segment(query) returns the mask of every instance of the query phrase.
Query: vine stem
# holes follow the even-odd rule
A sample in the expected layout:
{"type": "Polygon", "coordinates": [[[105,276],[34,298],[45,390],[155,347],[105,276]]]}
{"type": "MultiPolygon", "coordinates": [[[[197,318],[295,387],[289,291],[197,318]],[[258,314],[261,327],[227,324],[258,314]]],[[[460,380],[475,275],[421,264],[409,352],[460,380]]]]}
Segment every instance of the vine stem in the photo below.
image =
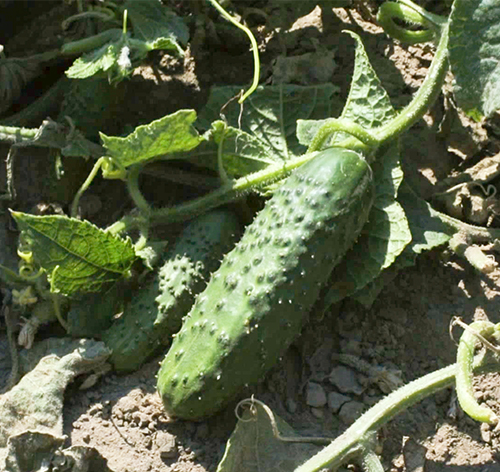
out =
{"type": "Polygon", "coordinates": [[[477,421],[492,424],[498,423],[498,417],[490,408],[485,405],[480,405],[474,395],[472,382],[473,372],[473,364],[476,341],[481,337],[490,338],[494,333],[499,331],[500,325],[495,325],[488,321],[476,321],[468,326],[462,335],[460,339],[457,356],[457,365],[459,366],[456,373],[456,390],[458,401],[464,412],[477,421]]]}
{"type": "Polygon", "coordinates": [[[250,29],[235,19],[215,0],[208,0],[219,12],[220,14],[234,25],[246,33],[251,43],[254,63],[254,71],[253,80],[251,85],[249,89],[242,95],[238,101],[241,105],[256,89],[258,85],[260,77],[260,61],[258,51],[258,45],[256,40],[253,34],[250,29]]]}
{"type": "Polygon", "coordinates": [[[416,123],[426,112],[438,97],[448,69],[448,23],[445,23],[442,27],[439,41],[434,58],[428,72],[427,77],[409,105],[399,112],[397,116],[386,124],[372,131],[373,135],[382,143],[392,140],[400,135],[405,131],[416,123]]]}
{"type": "Polygon", "coordinates": [[[77,192],[73,200],[70,211],[70,216],[77,219],[78,210],[78,206],[80,199],[83,194],[88,188],[94,179],[101,168],[106,158],[101,156],[95,163],[91,171],[77,192]]]}
{"type": "Polygon", "coordinates": [[[379,145],[379,140],[368,131],[360,125],[352,121],[344,119],[335,119],[331,118],[323,125],[322,125],[314,137],[309,147],[307,152],[319,151],[323,146],[328,138],[334,133],[339,132],[344,132],[349,134],[358,140],[362,142],[365,147],[371,151],[373,151],[377,149],[379,145]]]}
{"type": "Polygon", "coordinates": [[[207,195],[173,207],[155,209],[151,208],[148,215],[128,215],[107,228],[106,231],[114,234],[141,227],[147,219],[151,224],[181,221],[190,219],[199,214],[235,200],[249,191],[275,182],[284,178],[293,170],[315,157],[316,153],[309,153],[294,159],[281,163],[271,165],[259,172],[228,182],[207,195]]]}
{"type": "Polygon", "coordinates": [[[431,41],[447,20],[443,17],[428,12],[409,0],[400,0],[399,3],[389,1],[382,4],[379,9],[377,16],[377,21],[391,37],[410,44],[431,41]],[[396,24],[394,18],[402,20],[408,23],[414,24],[422,27],[422,30],[409,30],[396,24]]]}
{"type": "Polygon", "coordinates": [[[457,369],[457,364],[453,364],[411,382],[388,395],[364,414],[348,429],[328,446],[296,469],[294,472],[318,472],[323,469],[328,468],[335,469],[353,457],[363,455],[372,450],[373,436],[381,426],[406,409],[438,391],[453,385],[457,369]]]}

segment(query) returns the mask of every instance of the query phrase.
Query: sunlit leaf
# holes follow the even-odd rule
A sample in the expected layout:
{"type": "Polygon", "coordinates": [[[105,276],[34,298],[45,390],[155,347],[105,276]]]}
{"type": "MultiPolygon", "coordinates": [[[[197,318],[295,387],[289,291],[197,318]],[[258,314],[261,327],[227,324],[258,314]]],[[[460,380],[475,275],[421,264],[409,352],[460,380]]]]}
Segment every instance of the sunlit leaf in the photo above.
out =
{"type": "Polygon", "coordinates": [[[124,240],[105,232],[88,222],[57,215],[37,216],[11,211],[12,215],[16,221],[21,231],[21,238],[33,253],[35,262],[47,271],[52,291],[70,296],[78,293],[97,292],[110,284],[128,275],[131,267],[136,258],[132,243],[128,240],[124,240]]]}
{"type": "Polygon", "coordinates": [[[455,0],[450,17],[449,40],[449,52],[451,69],[454,75],[454,91],[459,106],[473,118],[479,121],[484,116],[491,116],[495,111],[500,109],[500,9],[497,1],[475,0],[455,0]]]}
{"type": "Polygon", "coordinates": [[[188,151],[199,145],[204,140],[192,125],[196,118],[196,112],[192,110],[180,110],[171,114],[145,125],[138,126],[132,133],[125,137],[117,137],[100,134],[102,142],[107,151],[108,155],[125,168],[133,164],[146,161],[161,155],[177,153],[183,151],[188,151]]]}

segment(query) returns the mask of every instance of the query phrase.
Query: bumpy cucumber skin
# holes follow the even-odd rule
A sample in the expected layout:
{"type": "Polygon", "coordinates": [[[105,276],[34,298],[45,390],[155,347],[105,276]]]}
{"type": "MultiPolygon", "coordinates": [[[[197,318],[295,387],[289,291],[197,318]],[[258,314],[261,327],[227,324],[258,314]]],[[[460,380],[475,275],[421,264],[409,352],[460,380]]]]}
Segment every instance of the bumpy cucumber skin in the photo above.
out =
{"type": "Polygon", "coordinates": [[[86,294],[84,298],[71,301],[71,306],[67,316],[68,329],[71,336],[76,337],[100,337],[102,332],[109,328],[112,324],[114,315],[120,312],[120,309],[123,305],[123,293],[118,284],[116,284],[104,292],[86,294]]]}
{"type": "Polygon", "coordinates": [[[232,246],[239,231],[239,224],[235,214],[228,210],[216,210],[199,217],[188,225],[179,236],[166,261],[155,276],[149,279],[138,293],[126,307],[123,314],[103,335],[103,339],[112,352],[109,360],[117,371],[126,372],[137,370],[142,364],[170,342],[172,334],[176,333],[181,327],[182,319],[188,312],[193,303],[195,297],[205,286],[210,273],[217,269],[223,256],[232,246]]]}
{"type": "Polygon", "coordinates": [[[247,228],[241,240],[227,256],[196,301],[161,365],[157,385],[167,413],[174,417],[195,420],[215,414],[246,385],[257,382],[276,362],[299,333],[323,285],[334,267],[356,240],[367,219],[375,195],[371,168],[357,153],[343,149],[328,149],[292,173],[247,228]]]}

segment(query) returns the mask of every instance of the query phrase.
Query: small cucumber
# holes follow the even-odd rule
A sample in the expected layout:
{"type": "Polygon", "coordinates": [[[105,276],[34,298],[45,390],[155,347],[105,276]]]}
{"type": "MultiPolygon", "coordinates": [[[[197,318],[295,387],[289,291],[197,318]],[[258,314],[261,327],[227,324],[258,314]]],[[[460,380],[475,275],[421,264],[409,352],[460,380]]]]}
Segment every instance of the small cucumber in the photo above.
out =
{"type": "Polygon", "coordinates": [[[236,216],[228,210],[216,210],[199,217],[188,225],[179,236],[166,261],[155,276],[150,278],[139,292],[125,308],[123,313],[103,335],[103,340],[113,352],[109,360],[118,371],[132,371],[137,369],[148,359],[169,343],[172,335],[180,329],[182,318],[188,313],[196,294],[202,291],[211,272],[217,269],[224,254],[230,249],[239,230],[239,225],[236,216]]]}
{"type": "Polygon", "coordinates": [[[186,419],[199,419],[214,414],[233,398],[245,385],[257,382],[272,367],[299,333],[323,285],[334,267],[354,243],[366,221],[374,199],[374,188],[371,168],[359,154],[349,150],[333,148],[322,152],[291,174],[247,228],[241,240],[225,259],[195,303],[162,363],[158,376],[158,389],[168,415],[186,419]]]}

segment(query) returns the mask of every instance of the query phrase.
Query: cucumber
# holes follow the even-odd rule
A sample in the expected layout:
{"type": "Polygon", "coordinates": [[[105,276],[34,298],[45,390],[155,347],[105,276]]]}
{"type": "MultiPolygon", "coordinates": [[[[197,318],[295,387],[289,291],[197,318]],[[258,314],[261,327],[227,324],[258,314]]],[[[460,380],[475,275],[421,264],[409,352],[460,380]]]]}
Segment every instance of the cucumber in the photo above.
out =
{"type": "Polygon", "coordinates": [[[322,152],[291,174],[246,229],[241,240],[226,257],[196,301],[161,365],[157,385],[167,414],[174,417],[195,420],[214,414],[235,397],[244,386],[257,382],[276,362],[299,333],[323,285],[334,267],[354,243],[366,221],[374,198],[374,188],[371,168],[361,156],[349,150],[334,148],[322,152]]]}
{"type": "Polygon", "coordinates": [[[139,292],[125,308],[123,314],[103,335],[103,340],[112,351],[109,361],[117,371],[127,372],[136,370],[147,360],[169,344],[172,335],[180,329],[183,317],[188,313],[196,294],[203,290],[210,273],[217,269],[224,254],[230,249],[239,230],[239,224],[235,214],[228,210],[215,210],[199,217],[188,225],[179,236],[166,261],[157,273],[147,281],[139,292]]]}

